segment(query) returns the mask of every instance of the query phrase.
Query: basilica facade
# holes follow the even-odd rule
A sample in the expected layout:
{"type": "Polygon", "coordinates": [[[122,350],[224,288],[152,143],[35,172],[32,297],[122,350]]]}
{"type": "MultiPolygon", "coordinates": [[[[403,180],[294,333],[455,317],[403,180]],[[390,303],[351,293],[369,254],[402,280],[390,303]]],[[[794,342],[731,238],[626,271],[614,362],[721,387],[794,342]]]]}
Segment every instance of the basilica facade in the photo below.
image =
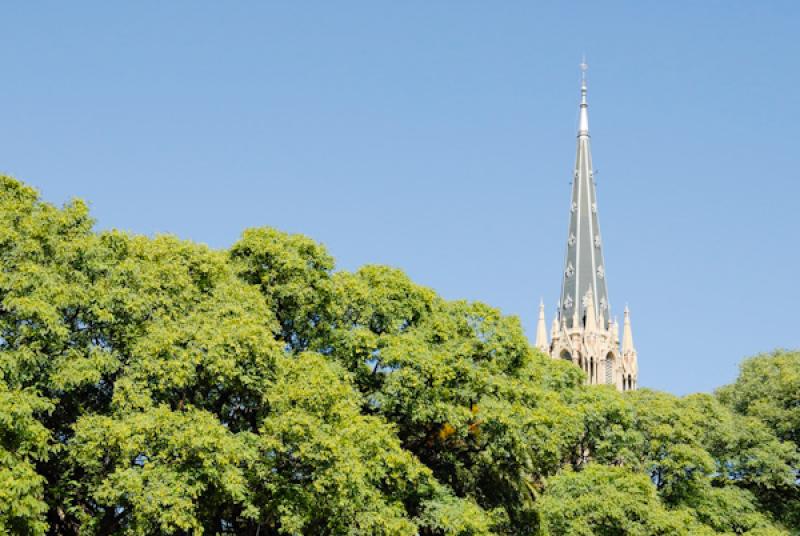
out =
{"type": "Polygon", "coordinates": [[[603,253],[603,243],[599,225],[597,201],[589,133],[586,73],[586,63],[582,64],[581,97],[577,141],[577,153],[573,174],[569,224],[560,297],[557,311],[548,337],[544,307],[540,302],[535,346],[555,359],[569,360],[584,370],[589,384],[610,384],[623,391],[636,389],[638,372],[637,352],[634,346],[629,309],[625,306],[621,340],[618,322],[611,317],[603,253]]]}

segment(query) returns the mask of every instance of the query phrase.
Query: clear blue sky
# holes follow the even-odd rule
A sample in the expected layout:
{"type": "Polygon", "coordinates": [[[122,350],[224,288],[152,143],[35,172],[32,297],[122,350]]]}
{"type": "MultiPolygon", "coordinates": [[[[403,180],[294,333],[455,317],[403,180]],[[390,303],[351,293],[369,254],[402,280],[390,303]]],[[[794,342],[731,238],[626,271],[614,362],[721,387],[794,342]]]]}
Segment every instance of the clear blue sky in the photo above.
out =
{"type": "Polygon", "coordinates": [[[76,195],[89,201],[100,228],[119,228],[145,234],[168,232],[217,247],[229,247],[245,227],[267,225],[308,235],[326,244],[343,270],[374,262],[395,266],[446,297],[485,301],[519,317],[532,335],[539,298],[544,297],[550,322],[558,295],[568,221],[569,183],[574,156],[580,56],[588,55],[590,116],[611,306],[618,315],[629,302],[640,359],[640,384],[677,393],[707,390],[734,379],[741,358],[776,347],[800,347],[799,135],[800,47],[797,40],[800,6],[797,2],[694,1],[678,2],[188,2],[15,2],[0,9],[0,169],[38,187],[45,199],[59,204],[76,195]]]}

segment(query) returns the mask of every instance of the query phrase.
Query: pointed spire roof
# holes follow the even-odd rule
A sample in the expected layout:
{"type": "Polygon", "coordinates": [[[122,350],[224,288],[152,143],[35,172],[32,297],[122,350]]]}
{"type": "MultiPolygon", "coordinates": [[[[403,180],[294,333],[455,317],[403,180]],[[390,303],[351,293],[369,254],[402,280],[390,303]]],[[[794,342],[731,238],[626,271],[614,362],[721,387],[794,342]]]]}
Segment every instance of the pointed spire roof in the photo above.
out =
{"type": "Polygon", "coordinates": [[[540,300],[539,313],[537,325],[535,347],[545,352],[547,352],[549,348],[546,329],[544,306],[543,300],[540,300]]]}
{"type": "Polygon", "coordinates": [[[624,311],[624,319],[623,332],[622,347],[621,349],[623,356],[631,353],[635,352],[631,325],[630,318],[630,314],[627,304],[624,311]]]}
{"type": "Polygon", "coordinates": [[[580,113],[578,127],[576,163],[573,172],[572,190],[567,247],[563,276],[559,315],[569,328],[580,327],[587,315],[585,296],[590,289],[593,295],[591,306],[594,318],[603,320],[598,328],[607,329],[610,316],[599,222],[589,134],[586,72],[589,66],[584,61],[582,65],[580,113]]]}

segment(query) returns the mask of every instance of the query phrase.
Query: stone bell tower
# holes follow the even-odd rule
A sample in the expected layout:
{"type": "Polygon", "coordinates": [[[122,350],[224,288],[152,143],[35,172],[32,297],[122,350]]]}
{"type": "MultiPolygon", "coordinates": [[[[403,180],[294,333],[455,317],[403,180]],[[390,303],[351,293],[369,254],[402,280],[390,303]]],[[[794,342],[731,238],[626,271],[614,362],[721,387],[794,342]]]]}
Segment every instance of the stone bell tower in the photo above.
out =
{"type": "Polygon", "coordinates": [[[588,67],[585,62],[580,65],[582,71],[580,108],[577,141],[577,153],[573,176],[568,236],[560,299],[557,315],[554,319],[548,343],[543,304],[540,304],[536,341],[536,347],[557,359],[568,360],[585,370],[589,384],[611,384],[624,391],[636,389],[638,372],[637,353],[633,344],[629,310],[625,307],[622,341],[621,347],[618,323],[611,319],[599,219],[589,134],[586,71],[588,67]]]}

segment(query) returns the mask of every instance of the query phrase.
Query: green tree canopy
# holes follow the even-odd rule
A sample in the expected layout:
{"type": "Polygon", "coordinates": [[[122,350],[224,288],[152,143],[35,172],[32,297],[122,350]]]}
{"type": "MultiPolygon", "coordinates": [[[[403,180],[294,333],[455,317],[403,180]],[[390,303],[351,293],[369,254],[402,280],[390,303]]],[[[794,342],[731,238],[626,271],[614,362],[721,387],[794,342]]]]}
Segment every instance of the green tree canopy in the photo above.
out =
{"type": "Polygon", "coordinates": [[[436,536],[586,534],[784,534],[797,525],[797,354],[782,353],[746,361],[739,381],[717,394],[681,397],[645,390],[624,394],[607,387],[588,387],[579,368],[542,355],[531,347],[518,320],[484,304],[445,300],[391,267],[366,266],[354,272],[338,271],[324,247],[311,239],[266,228],[248,229],[229,250],[219,251],[170,236],[143,237],[117,231],[95,232],[85,204],[76,200],[60,208],[41,201],[35,191],[12,178],[0,177],[0,533],[27,535],[231,534],[272,535],[409,535],[436,536]]]}
{"type": "MultiPolygon", "coordinates": [[[[785,442],[785,448],[797,448],[800,443],[800,353],[780,350],[769,354],[763,354],[747,359],[741,364],[739,377],[733,384],[722,387],[716,393],[721,401],[738,413],[764,423],[777,437],[785,442]]],[[[800,527],[800,466],[798,449],[793,468],[793,476],[778,480],[769,478],[773,473],[769,471],[764,473],[768,478],[750,479],[749,486],[760,499],[763,505],[780,518],[785,519],[790,526],[800,527]]],[[[759,451],[754,454],[753,463],[769,465],[775,459],[769,452],[759,451]]],[[[763,442],[766,434],[762,432],[752,439],[754,449],[763,442]]]]}
{"type": "Polygon", "coordinates": [[[777,351],[770,354],[763,354],[747,359],[741,364],[739,377],[735,383],[721,388],[717,391],[717,395],[721,400],[739,413],[755,417],[768,424],[780,439],[800,444],[800,404],[797,397],[800,392],[800,352],[777,351]]]}

